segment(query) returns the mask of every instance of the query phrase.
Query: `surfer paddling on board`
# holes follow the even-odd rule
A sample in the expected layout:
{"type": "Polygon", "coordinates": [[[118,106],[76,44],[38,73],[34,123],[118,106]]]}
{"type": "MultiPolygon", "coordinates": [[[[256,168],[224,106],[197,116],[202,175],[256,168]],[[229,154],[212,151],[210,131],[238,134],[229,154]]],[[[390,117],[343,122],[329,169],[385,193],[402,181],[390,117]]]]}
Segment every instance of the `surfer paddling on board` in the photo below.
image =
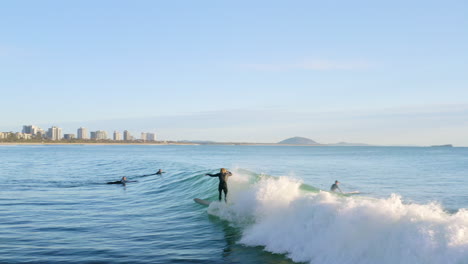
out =
{"type": "Polygon", "coordinates": [[[229,176],[232,176],[232,173],[228,171],[224,168],[221,168],[219,173],[215,174],[206,174],[206,176],[214,177],[218,177],[219,179],[219,184],[218,188],[219,194],[219,201],[221,201],[222,197],[222,193],[224,190],[224,199],[226,203],[227,201],[227,192],[228,194],[227,180],[229,176]]]}
{"type": "Polygon", "coordinates": [[[128,182],[127,177],[124,176],[120,181],[108,182],[106,183],[109,184],[121,184],[126,185],[126,183],[131,182],[137,182],[135,181],[129,181],[128,182]]]}
{"type": "Polygon", "coordinates": [[[156,173],[150,174],[142,175],[139,177],[150,176],[157,175],[161,175],[166,172],[162,171],[162,169],[159,169],[156,173]]]}
{"type": "Polygon", "coordinates": [[[340,182],[337,180],[335,180],[335,183],[331,186],[330,191],[335,192],[337,191],[335,190],[339,190],[342,194],[343,193],[339,187],[338,186],[340,182]]]}

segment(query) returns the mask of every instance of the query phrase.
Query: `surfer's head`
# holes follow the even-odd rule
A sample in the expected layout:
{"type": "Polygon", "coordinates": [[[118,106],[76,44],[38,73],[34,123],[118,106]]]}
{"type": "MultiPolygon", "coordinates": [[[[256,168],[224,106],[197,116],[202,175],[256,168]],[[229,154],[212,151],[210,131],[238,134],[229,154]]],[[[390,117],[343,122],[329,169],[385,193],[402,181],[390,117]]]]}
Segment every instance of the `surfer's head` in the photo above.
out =
{"type": "Polygon", "coordinates": [[[335,180],[335,184],[338,184],[341,183],[337,180],[335,180]]]}
{"type": "Polygon", "coordinates": [[[125,181],[127,180],[127,177],[123,176],[125,177],[121,177],[123,178],[120,180],[125,181]]]}
{"type": "Polygon", "coordinates": [[[220,173],[227,173],[227,170],[225,168],[221,168],[220,171],[220,173]]]}

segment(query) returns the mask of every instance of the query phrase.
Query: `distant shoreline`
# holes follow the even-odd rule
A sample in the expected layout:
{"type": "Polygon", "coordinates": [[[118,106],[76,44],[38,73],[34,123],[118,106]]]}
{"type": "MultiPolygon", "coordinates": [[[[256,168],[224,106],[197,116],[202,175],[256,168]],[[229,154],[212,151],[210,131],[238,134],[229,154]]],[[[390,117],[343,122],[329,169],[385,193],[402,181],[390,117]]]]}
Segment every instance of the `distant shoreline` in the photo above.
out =
{"type": "Polygon", "coordinates": [[[81,143],[73,142],[0,142],[0,145],[153,145],[157,146],[172,145],[228,145],[239,146],[237,145],[244,146],[306,146],[313,147],[328,146],[332,145],[320,144],[288,144],[266,143],[243,143],[221,142],[206,143],[186,142],[157,142],[151,143],[147,142],[143,143],[144,142],[131,143],[125,142],[127,143],[107,142],[79,142],[81,143]]]}
{"type": "Polygon", "coordinates": [[[38,142],[0,142],[0,145],[199,145],[201,144],[193,143],[105,143],[101,142],[91,143],[90,142],[86,143],[75,143],[59,142],[53,143],[55,142],[46,142],[42,143],[38,142]]]}
{"type": "MultiPolygon", "coordinates": [[[[146,146],[172,146],[176,145],[183,146],[197,146],[201,145],[208,146],[273,146],[282,147],[280,146],[289,147],[293,146],[302,147],[418,147],[422,148],[426,147],[433,148],[440,148],[440,146],[414,146],[408,145],[408,146],[374,145],[346,145],[324,144],[289,144],[267,143],[243,143],[221,142],[206,143],[188,142],[153,142],[155,143],[145,142],[146,143],[141,142],[131,143],[127,142],[123,143],[112,142],[82,142],[78,143],[74,142],[0,142],[0,146],[31,145],[45,145],[43,146],[51,145],[73,145],[77,146],[81,145],[92,146],[101,146],[110,145],[117,146],[121,145],[122,146],[132,145],[139,146],[137,145],[146,146]]],[[[455,148],[455,146],[451,146],[451,147],[455,148]]],[[[463,147],[462,145],[457,147],[463,147]]]]}

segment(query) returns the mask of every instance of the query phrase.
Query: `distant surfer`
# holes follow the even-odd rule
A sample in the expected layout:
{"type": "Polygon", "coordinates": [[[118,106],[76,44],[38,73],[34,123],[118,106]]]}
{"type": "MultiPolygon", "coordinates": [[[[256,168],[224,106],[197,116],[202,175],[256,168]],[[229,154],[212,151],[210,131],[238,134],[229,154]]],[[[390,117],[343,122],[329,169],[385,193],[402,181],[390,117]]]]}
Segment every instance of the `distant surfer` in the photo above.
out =
{"type": "Polygon", "coordinates": [[[135,181],[130,181],[126,178],[128,177],[123,176],[121,180],[112,182],[107,182],[107,184],[119,184],[126,185],[126,183],[131,182],[137,182],[135,181]]]}
{"type": "Polygon", "coordinates": [[[339,190],[342,194],[343,193],[339,187],[337,186],[341,183],[337,180],[335,180],[335,183],[331,186],[330,191],[335,192],[337,191],[335,190],[339,190]]]}
{"type": "Polygon", "coordinates": [[[150,174],[142,175],[139,177],[150,176],[157,175],[161,175],[166,172],[162,171],[162,169],[159,169],[156,173],[150,174]]]}
{"type": "Polygon", "coordinates": [[[219,184],[218,188],[219,194],[219,201],[221,201],[222,197],[222,193],[224,190],[224,199],[226,203],[227,201],[227,192],[228,194],[227,180],[229,176],[232,176],[232,173],[228,171],[224,168],[221,168],[219,173],[215,174],[206,174],[206,176],[214,177],[218,177],[219,179],[219,184]]]}

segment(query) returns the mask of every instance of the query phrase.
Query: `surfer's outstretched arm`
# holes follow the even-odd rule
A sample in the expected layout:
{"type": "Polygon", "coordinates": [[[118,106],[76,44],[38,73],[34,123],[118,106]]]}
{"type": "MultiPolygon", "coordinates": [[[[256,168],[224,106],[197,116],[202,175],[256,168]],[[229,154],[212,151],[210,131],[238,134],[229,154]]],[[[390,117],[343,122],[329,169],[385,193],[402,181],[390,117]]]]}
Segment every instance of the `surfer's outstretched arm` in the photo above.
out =
{"type": "Polygon", "coordinates": [[[207,173],[208,174],[204,174],[207,176],[214,177],[219,177],[220,175],[220,173],[215,174],[211,174],[207,173]]]}

